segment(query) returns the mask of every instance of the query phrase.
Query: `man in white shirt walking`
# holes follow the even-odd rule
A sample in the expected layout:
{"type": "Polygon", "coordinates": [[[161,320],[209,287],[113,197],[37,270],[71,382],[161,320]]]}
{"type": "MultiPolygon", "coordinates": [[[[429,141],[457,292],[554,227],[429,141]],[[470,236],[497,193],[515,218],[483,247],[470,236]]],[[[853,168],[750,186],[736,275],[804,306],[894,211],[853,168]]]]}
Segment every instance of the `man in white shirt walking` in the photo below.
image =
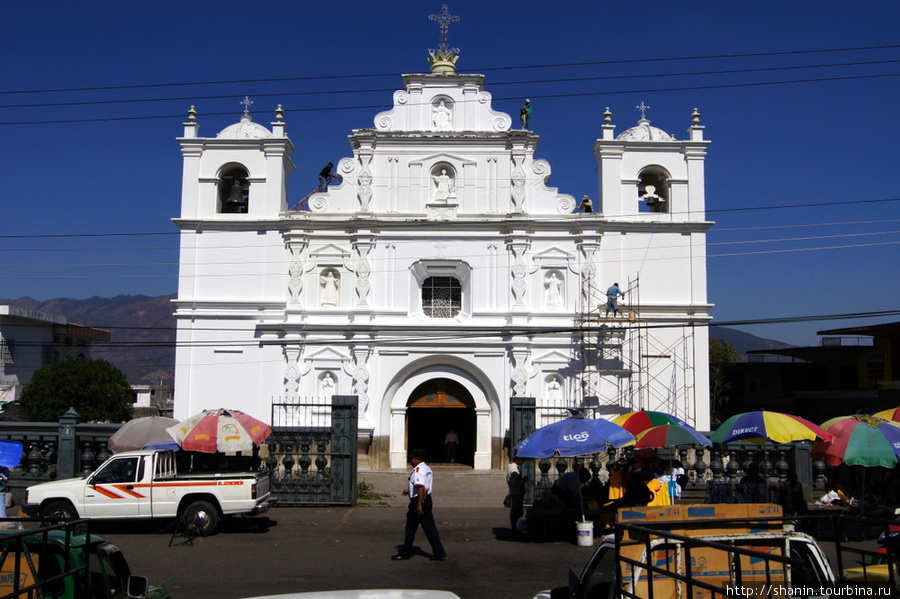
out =
{"type": "Polygon", "coordinates": [[[431,561],[443,561],[446,557],[446,553],[441,542],[436,526],[432,511],[433,472],[424,462],[424,451],[415,450],[410,453],[409,462],[413,469],[410,474],[407,489],[402,493],[409,496],[409,504],[406,519],[404,543],[398,547],[398,552],[392,556],[392,560],[407,560],[412,557],[414,549],[413,542],[420,524],[432,548],[431,561]]]}

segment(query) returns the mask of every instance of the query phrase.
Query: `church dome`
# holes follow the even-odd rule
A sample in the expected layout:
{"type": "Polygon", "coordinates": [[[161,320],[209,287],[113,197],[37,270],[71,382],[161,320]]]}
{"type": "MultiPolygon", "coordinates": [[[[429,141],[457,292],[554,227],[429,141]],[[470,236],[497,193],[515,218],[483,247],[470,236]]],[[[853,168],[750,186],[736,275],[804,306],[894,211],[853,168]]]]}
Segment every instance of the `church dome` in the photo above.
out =
{"type": "Polygon", "coordinates": [[[673,136],[658,128],[650,126],[650,121],[646,119],[641,119],[636,126],[629,129],[617,136],[617,140],[634,141],[676,141],[673,136]]]}
{"type": "Polygon", "coordinates": [[[217,138],[226,139],[259,139],[272,137],[272,133],[266,128],[252,121],[252,117],[248,114],[244,114],[240,122],[230,125],[217,134],[217,138]]]}

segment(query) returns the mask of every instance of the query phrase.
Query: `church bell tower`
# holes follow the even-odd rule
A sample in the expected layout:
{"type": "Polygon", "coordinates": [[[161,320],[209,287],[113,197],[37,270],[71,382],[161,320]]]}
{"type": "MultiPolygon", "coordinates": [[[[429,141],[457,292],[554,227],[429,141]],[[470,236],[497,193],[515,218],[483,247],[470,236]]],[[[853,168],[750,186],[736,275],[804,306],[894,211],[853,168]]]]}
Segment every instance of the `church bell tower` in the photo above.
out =
{"type": "Polygon", "coordinates": [[[240,121],[225,128],[214,138],[200,138],[196,111],[191,106],[180,142],[184,161],[181,218],[218,221],[274,219],[287,210],[287,177],[294,167],[290,157],[293,152],[293,145],[286,135],[282,107],[277,108],[271,130],[254,122],[249,112],[251,101],[246,97],[243,102],[245,109],[240,121]]]}

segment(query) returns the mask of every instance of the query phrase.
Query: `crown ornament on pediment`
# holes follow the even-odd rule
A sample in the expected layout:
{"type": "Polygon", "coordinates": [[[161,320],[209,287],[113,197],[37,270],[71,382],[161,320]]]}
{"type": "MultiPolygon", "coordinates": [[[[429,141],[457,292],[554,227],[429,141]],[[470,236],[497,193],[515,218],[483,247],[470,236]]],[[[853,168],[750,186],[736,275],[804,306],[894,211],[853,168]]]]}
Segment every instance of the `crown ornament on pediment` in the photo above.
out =
{"type": "Polygon", "coordinates": [[[428,57],[431,73],[438,75],[456,75],[456,64],[459,58],[456,53],[457,49],[449,49],[447,50],[441,49],[439,50],[430,50],[428,57]]]}

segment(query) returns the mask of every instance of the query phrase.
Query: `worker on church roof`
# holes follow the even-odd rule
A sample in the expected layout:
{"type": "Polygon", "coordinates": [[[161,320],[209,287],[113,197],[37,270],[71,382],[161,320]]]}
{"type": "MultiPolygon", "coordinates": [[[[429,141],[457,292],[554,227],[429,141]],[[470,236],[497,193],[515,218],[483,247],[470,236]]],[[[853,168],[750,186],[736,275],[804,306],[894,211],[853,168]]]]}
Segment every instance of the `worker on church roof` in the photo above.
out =
{"type": "Polygon", "coordinates": [[[531,116],[532,112],[532,108],[530,103],[530,99],[526,99],[520,110],[520,116],[523,130],[528,129],[529,123],[531,116]]]}
{"type": "Polygon", "coordinates": [[[584,195],[582,201],[578,207],[579,211],[580,209],[584,214],[593,213],[592,201],[588,195],[584,195]]]}
{"type": "Polygon", "coordinates": [[[318,175],[319,184],[318,191],[323,192],[328,192],[328,184],[334,179],[340,180],[341,176],[332,172],[333,167],[333,163],[329,162],[318,175]]]}

